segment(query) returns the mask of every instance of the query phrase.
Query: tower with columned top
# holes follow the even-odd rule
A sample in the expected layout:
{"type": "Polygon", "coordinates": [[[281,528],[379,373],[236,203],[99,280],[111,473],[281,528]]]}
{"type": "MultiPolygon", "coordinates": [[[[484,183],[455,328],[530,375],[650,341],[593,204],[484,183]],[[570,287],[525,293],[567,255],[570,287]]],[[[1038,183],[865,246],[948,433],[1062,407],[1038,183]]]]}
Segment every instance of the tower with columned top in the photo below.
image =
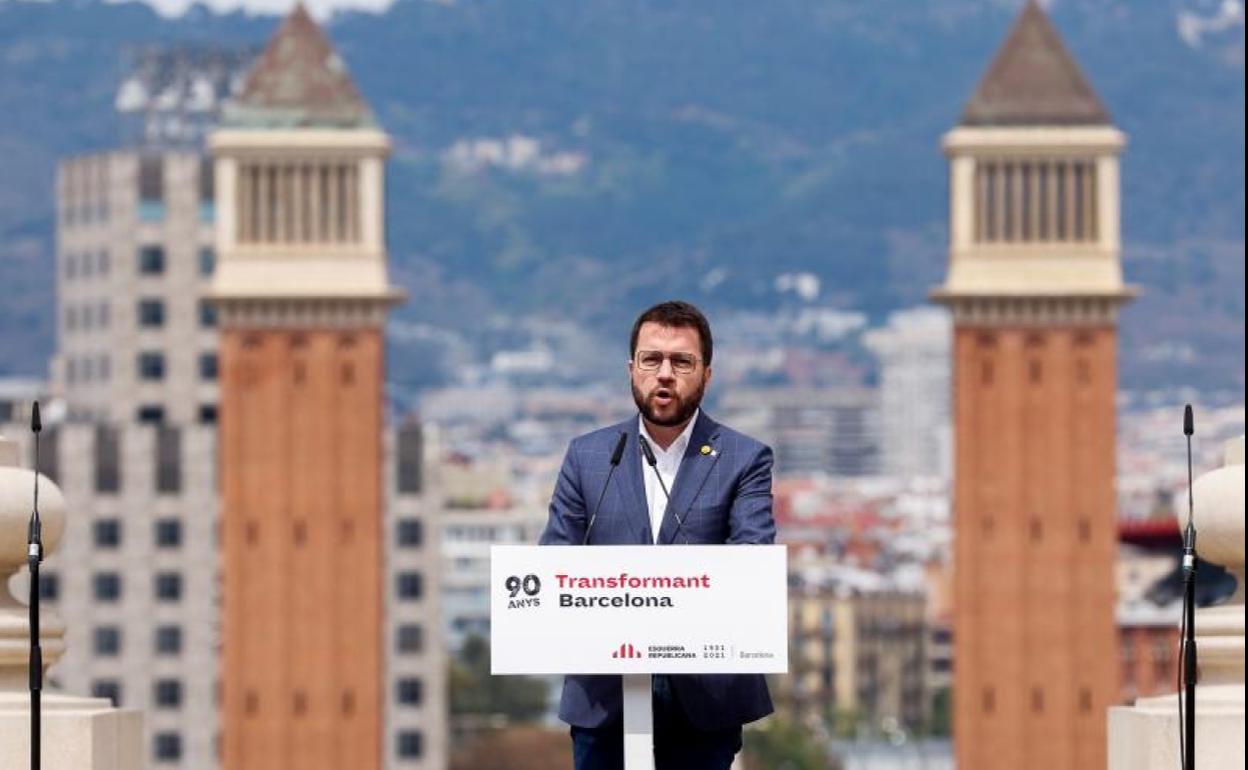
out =
{"type": "Polygon", "coordinates": [[[951,309],[954,318],[955,526],[955,748],[959,770],[1097,768],[1106,763],[1106,709],[1117,701],[1118,655],[1114,623],[1116,326],[1118,309],[1132,294],[1121,278],[1119,230],[1119,154],[1126,143],[1043,11],[1029,0],[954,128],[943,140],[950,163],[950,263],[947,279],[932,295],[951,309]]]}
{"type": "Polygon", "coordinates": [[[220,458],[222,575],[221,764],[227,770],[368,770],[382,765],[383,693],[383,422],[384,316],[401,295],[388,282],[384,227],[384,160],[390,146],[326,37],[300,5],[276,32],[209,144],[215,157],[218,263],[210,292],[220,311],[220,458]]]}

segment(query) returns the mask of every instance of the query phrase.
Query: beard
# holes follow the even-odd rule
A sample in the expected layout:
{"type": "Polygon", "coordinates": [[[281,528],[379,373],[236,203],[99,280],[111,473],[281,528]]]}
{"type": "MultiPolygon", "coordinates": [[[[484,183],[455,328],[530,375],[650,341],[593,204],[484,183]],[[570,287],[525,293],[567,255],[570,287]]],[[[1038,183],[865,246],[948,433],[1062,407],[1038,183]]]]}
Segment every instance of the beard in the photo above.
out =
{"type": "Polygon", "coordinates": [[[677,427],[689,421],[699,407],[704,395],[705,387],[704,379],[688,397],[682,397],[676,393],[674,388],[669,388],[674,409],[669,416],[659,416],[651,398],[642,393],[635,383],[630,383],[632,393],[636,406],[646,421],[661,427],[677,427]]]}

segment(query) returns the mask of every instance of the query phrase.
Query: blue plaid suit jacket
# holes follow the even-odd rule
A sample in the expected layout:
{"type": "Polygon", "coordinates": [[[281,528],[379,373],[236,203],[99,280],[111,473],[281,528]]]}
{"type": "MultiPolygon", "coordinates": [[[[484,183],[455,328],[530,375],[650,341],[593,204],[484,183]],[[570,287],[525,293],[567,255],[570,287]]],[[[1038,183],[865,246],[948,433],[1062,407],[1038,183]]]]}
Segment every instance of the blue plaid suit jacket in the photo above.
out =
{"type": "MultiPolygon", "coordinates": [[[[582,545],[593,507],[607,482],[611,455],[621,432],[628,435],[623,458],[609,484],[590,533],[589,544],[629,545],[634,544],[772,544],[775,539],[771,489],[772,451],[762,443],[721,425],[700,412],[678,472],[656,543],[647,507],[637,418],[575,438],[568,448],[551,502],[548,522],[539,542],[543,545],[582,545]],[[704,445],[716,451],[702,455],[704,445]]],[[[691,724],[704,731],[736,727],[772,713],[773,707],[763,675],[680,675],[669,677],[676,698],[691,724]]],[[[559,718],[574,726],[592,728],[609,724],[622,717],[622,689],[620,676],[570,675],[564,679],[559,718]]]]}

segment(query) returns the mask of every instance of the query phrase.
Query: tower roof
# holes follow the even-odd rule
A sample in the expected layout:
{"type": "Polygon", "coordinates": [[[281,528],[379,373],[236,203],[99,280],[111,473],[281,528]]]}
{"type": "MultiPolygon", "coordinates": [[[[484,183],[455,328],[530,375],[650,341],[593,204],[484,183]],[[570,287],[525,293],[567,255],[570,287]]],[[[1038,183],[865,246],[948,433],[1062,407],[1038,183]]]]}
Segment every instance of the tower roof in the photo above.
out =
{"type": "Polygon", "coordinates": [[[1023,10],[965,108],[960,123],[965,126],[1056,126],[1107,125],[1111,123],[1110,116],[1069,52],[1048,17],[1034,0],[1027,0],[1023,10]]]}
{"type": "Polygon", "coordinates": [[[257,63],[249,73],[240,97],[227,111],[225,124],[238,127],[318,127],[349,128],[375,125],[373,117],[348,73],[345,65],[319,26],[311,17],[301,3],[297,3],[268,44],[257,63]]]}

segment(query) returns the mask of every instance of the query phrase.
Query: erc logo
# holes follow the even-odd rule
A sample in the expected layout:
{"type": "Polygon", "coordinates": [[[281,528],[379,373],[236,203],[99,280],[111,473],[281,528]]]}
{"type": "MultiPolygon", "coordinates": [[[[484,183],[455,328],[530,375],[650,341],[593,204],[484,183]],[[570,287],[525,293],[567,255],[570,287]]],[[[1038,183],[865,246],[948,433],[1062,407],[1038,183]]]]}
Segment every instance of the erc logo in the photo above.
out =
{"type": "Polygon", "coordinates": [[[625,643],[612,653],[612,659],[639,659],[645,656],[631,644],[625,643]]]}

